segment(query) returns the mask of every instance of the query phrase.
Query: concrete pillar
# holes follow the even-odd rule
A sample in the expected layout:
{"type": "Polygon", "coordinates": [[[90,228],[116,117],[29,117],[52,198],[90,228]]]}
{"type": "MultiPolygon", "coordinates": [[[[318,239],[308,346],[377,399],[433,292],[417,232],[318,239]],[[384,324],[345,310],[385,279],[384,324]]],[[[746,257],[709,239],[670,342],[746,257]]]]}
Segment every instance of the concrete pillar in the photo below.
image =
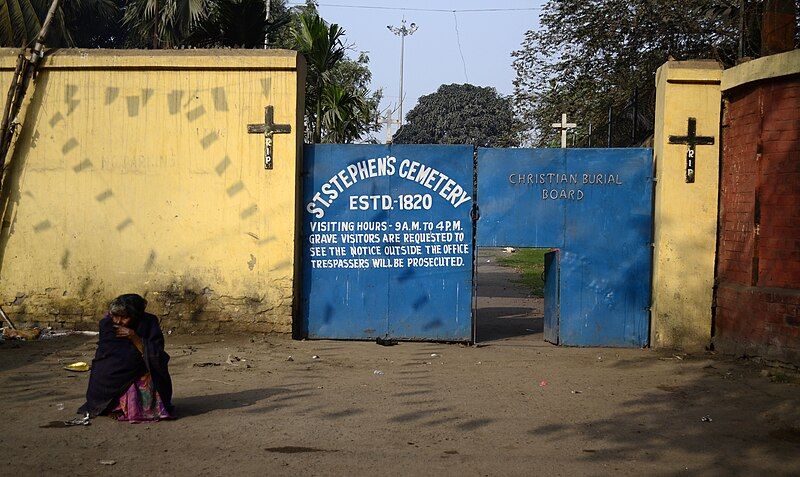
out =
{"type": "Polygon", "coordinates": [[[711,343],[713,290],[717,228],[721,99],[720,84],[722,68],[716,61],[668,61],[657,70],[657,90],[654,140],[655,178],[653,298],[651,346],[655,348],[675,348],[690,351],[702,350],[711,343]],[[686,183],[687,144],[672,144],[669,136],[687,136],[689,118],[695,118],[697,136],[713,136],[714,145],[697,145],[694,183],[686,183]]]}

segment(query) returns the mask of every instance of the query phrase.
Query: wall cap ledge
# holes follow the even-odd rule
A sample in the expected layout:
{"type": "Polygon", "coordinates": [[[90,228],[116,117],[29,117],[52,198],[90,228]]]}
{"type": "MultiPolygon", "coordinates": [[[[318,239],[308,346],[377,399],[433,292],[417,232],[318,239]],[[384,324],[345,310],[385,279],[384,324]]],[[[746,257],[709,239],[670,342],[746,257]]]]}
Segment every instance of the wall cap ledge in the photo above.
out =
{"type": "MultiPolygon", "coordinates": [[[[296,51],[276,49],[257,50],[253,49],[198,49],[164,50],[102,49],[77,49],[66,48],[47,50],[40,68],[45,70],[52,69],[119,69],[178,70],[190,69],[199,70],[223,70],[227,69],[244,70],[296,70],[304,61],[296,51]]],[[[0,70],[14,70],[19,49],[15,48],[0,48],[0,70]]]]}
{"type": "Polygon", "coordinates": [[[665,63],[657,70],[656,79],[656,85],[661,82],[689,84],[695,83],[700,84],[719,84],[723,68],[722,64],[714,60],[692,60],[682,61],[670,60],[665,63]]]}
{"type": "Polygon", "coordinates": [[[726,91],[754,82],[772,78],[776,78],[791,75],[800,74],[800,49],[796,49],[788,52],[772,55],[752,60],[728,69],[723,72],[722,77],[721,90],[726,91]]]}

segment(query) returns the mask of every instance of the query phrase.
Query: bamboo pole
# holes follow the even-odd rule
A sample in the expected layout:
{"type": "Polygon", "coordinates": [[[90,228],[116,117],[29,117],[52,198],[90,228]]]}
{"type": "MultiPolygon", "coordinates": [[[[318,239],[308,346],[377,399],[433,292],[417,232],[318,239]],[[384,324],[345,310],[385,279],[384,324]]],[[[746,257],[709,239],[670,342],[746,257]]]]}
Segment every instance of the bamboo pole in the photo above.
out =
{"type": "Polygon", "coordinates": [[[14,133],[13,121],[16,119],[21,108],[30,79],[35,72],[39,62],[43,55],[44,42],[59,4],[60,0],[53,0],[48,11],[29,57],[26,56],[26,47],[24,46],[20,49],[13,79],[8,92],[4,109],[2,124],[0,128],[0,176],[5,165],[5,161],[14,133]]]}

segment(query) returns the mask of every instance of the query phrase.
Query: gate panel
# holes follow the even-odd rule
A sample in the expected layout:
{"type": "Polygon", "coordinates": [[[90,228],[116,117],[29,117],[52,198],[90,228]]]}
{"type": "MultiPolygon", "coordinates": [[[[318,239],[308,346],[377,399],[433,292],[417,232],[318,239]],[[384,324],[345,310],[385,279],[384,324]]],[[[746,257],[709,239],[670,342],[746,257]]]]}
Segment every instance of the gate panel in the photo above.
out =
{"type": "MultiPolygon", "coordinates": [[[[436,193],[431,194],[432,202],[430,210],[400,211],[392,215],[392,220],[419,222],[430,232],[438,234],[439,240],[422,243],[422,255],[415,259],[418,263],[390,274],[389,335],[401,339],[430,339],[448,341],[464,341],[472,339],[472,223],[471,218],[473,178],[473,148],[469,146],[397,146],[393,147],[391,151],[402,164],[402,158],[410,158],[444,173],[465,191],[459,200],[470,198],[457,207],[436,193]],[[441,251],[425,250],[426,246],[441,246],[441,251]],[[448,263],[432,263],[437,259],[446,258],[448,263]]],[[[432,193],[425,186],[402,177],[402,171],[392,178],[392,195],[396,196],[432,193]]],[[[409,235],[423,238],[419,232],[411,231],[409,235]]],[[[404,237],[410,232],[404,232],[401,243],[408,244],[404,237]]]]}
{"type": "MultiPolygon", "coordinates": [[[[383,268],[371,268],[362,256],[353,257],[348,252],[341,256],[331,253],[331,248],[345,246],[343,237],[350,233],[360,236],[364,233],[355,229],[355,217],[351,216],[345,197],[337,197],[334,201],[326,200],[328,207],[314,201],[314,196],[330,198],[330,194],[321,193],[321,188],[338,193],[338,188],[325,185],[348,165],[362,159],[386,156],[385,148],[380,146],[360,146],[357,152],[347,147],[314,145],[304,147],[304,200],[305,208],[303,224],[303,275],[302,304],[305,335],[310,338],[351,339],[374,339],[386,335],[388,323],[388,270],[383,268]],[[322,210],[323,216],[317,219],[317,209],[322,210]]],[[[371,194],[379,190],[389,190],[389,177],[377,177],[351,185],[347,194],[371,194]]],[[[367,211],[357,216],[359,223],[380,220],[381,211],[367,211]]]]}
{"type": "Polygon", "coordinates": [[[580,183],[587,172],[595,173],[595,184],[585,184],[585,197],[579,201],[567,201],[566,206],[565,250],[561,262],[561,305],[560,342],[578,345],[645,346],[649,339],[649,317],[652,252],[652,156],[650,150],[636,149],[588,149],[572,151],[568,158],[568,170],[581,174],[580,183]]]}
{"type": "Polygon", "coordinates": [[[472,241],[471,207],[473,150],[470,146],[376,145],[314,145],[305,147],[303,282],[302,300],[304,333],[311,338],[364,339],[387,338],[454,341],[471,339],[472,241]]]}
{"type": "Polygon", "coordinates": [[[560,344],[583,346],[645,346],[648,342],[651,269],[652,213],[652,150],[633,149],[480,149],[478,155],[478,202],[481,215],[478,223],[477,241],[480,246],[559,247],[559,306],[558,340],[560,344]]]}
{"type": "Polygon", "coordinates": [[[559,276],[559,252],[556,250],[545,254],[544,261],[545,284],[544,289],[545,302],[543,326],[544,335],[544,339],[549,342],[558,345],[560,307],[559,286],[560,277],[559,276]]]}

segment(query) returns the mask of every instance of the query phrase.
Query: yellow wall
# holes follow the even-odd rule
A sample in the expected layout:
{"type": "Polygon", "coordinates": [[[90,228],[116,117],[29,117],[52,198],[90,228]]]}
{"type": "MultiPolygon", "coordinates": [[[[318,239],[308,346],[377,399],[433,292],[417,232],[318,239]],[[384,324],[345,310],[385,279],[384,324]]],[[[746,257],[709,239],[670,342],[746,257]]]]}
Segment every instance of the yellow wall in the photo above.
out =
{"type": "MultiPolygon", "coordinates": [[[[150,302],[148,309],[166,319],[166,326],[189,329],[227,329],[289,332],[296,295],[294,287],[297,261],[298,180],[302,139],[303,63],[295,52],[278,50],[146,51],[63,50],[48,57],[28,98],[27,112],[3,187],[0,244],[0,302],[13,319],[65,326],[93,327],[109,300],[120,293],[141,292],[150,302]],[[265,105],[274,105],[276,122],[292,124],[292,134],[275,135],[275,169],[267,172],[263,165],[264,135],[247,134],[247,123],[263,123],[265,105]]],[[[0,50],[0,84],[5,88],[10,83],[16,51],[0,50]]]]}
{"type": "Polygon", "coordinates": [[[721,66],[714,61],[669,61],[657,71],[656,120],[654,138],[654,151],[656,166],[653,292],[653,306],[651,328],[651,346],[656,347],[679,348],[689,350],[699,350],[710,344],[717,218],[720,134],[720,90],[721,66]],[[685,183],[686,145],[669,144],[669,135],[686,135],[688,117],[697,118],[697,135],[715,137],[714,145],[700,145],[696,147],[696,183],[685,183]]]}

